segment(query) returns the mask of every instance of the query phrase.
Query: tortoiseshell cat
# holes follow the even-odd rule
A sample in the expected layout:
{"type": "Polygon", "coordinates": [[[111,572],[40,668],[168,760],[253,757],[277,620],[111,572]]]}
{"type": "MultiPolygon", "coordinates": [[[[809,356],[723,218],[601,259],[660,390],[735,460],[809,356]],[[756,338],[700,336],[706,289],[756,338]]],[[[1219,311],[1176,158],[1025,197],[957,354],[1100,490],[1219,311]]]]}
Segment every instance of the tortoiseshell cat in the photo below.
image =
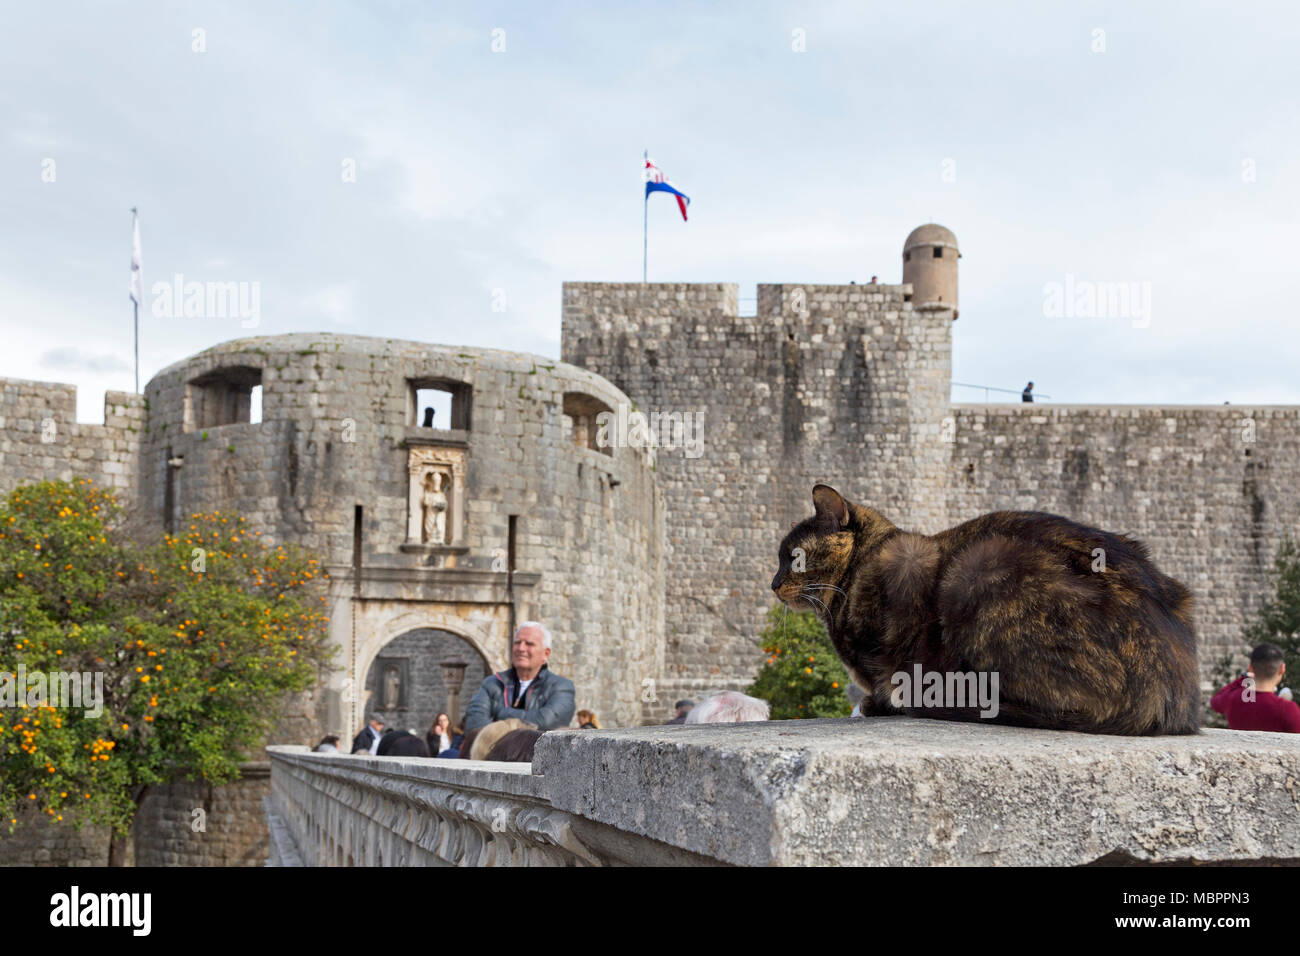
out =
{"type": "Polygon", "coordinates": [[[977,708],[920,706],[898,710],[890,699],[898,672],[998,673],[998,721],[1025,726],[1122,735],[1191,734],[1199,732],[1198,670],[1189,591],[1154,568],[1141,542],[1042,512],[993,512],[932,536],[903,532],[871,508],[850,504],[828,485],[813,488],[815,516],[796,524],[781,544],[773,591],[792,610],[816,610],[853,679],[868,693],[861,707],[865,715],[897,714],[963,720],[979,720],[977,708]],[[1093,571],[1098,547],[1104,551],[1104,570],[1093,571]]]}

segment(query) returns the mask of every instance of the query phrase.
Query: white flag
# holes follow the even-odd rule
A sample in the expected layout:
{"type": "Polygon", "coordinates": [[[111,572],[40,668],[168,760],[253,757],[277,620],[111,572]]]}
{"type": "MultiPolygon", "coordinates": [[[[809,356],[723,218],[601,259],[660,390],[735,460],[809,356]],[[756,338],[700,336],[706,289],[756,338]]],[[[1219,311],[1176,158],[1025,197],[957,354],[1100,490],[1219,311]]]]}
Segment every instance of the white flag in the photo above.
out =
{"type": "Polygon", "coordinates": [[[133,215],[133,243],[131,263],[130,292],[130,297],[138,306],[142,301],[143,297],[142,286],[142,264],[140,234],[138,222],[138,214],[133,215]]]}

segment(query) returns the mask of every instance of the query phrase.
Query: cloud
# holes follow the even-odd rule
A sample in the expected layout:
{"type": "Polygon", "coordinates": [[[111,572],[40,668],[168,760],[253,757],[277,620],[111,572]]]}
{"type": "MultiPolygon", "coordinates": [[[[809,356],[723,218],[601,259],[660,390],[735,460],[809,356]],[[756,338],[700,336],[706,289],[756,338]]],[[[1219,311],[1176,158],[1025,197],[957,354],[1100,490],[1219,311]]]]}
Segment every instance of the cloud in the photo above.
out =
{"type": "Polygon", "coordinates": [[[303,298],[299,304],[300,311],[309,317],[318,316],[336,324],[349,324],[356,320],[356,283],[341,284],[323,288],[303,298]]]}
{"type": "Polygon", "coordinates": [[[106,374],[131,371],[133,367],[131,362],[120,356],[110,353],[90,354],[73,347],[62,347],[44,352],[38,360],[40,365],[51,370],[101,374],[106,374]]]}

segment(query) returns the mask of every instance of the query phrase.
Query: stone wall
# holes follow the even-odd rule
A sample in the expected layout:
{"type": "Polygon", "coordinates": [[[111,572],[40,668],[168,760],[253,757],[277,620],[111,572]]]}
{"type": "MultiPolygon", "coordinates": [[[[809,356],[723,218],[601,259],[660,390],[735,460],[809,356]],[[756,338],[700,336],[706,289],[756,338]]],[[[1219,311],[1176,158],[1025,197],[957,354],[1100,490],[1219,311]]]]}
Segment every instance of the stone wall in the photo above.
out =
{"type": "Polygon", "coordinates": [[[555,731],[540,737],[532,765],[311,754],[295,748],[272,748],[271,863],[285,865],[786,865],[889,865],[1068,866],[1095,863],[1300,863],[1300,814],[1296,813],[1300,750],[1294,735],[1213,730],[1196,736],[1127,738],[910,718],[873,718],[675,726],[602,731],[555,731]]]}
{"type": "MultiPolygon", "coordinates": [[[[269,764],[263,761],[243,764],[238,781],[218,787],[196,782],[154,786],[149,790],[135,817],[127,852],[127,865],[154,866],[198,865],[209,866],[261,866],[266,860],[268,833],[261,802],[269,791],[269,764]]],[[[33,813],[25,813],[12,834],[0,833],[0,865],[83,866],[108,866],[110,835],[108,827],[85,824],[78,830],[74,825],[75,815],[65,813],[65,820],[57,823],[33,813]]]]}
{"type": "Polygon", "coordinates": [[[33,811],[24,811],[17,817],[18,823],[12,833],[0,829],[0,866],[107,866],[109,860],[110,832],[108,827],[85,824],[79,829],[75,826],[75,815],[65,812],[63,821],[55,822],[33,811]]]}
{"type": "Polygon", "coordinates": [[[762,659],[755,639],[773,602],[768,583],[776,569],[776,547],[792,521],[811,513],[810,488],[822,480],[869,501],[901,522],[932,531],[942,528],[948,513],[939,489],[946,475],[948,448],[941,436],[950,386],[951,311],[912,311],[909,286],[759,285],[757,316],[738,316],[736,285],[568,283],[563,288],[563,357],[598,373],[623,389],[643,412],[693,412],[704,414],[704,451],[697,459],[662,449],[656,459],[668,517],[665,550],[665,660],[655,717],[674,696],[693,696],[713,686],[744,686],[762,659]]]}
{"type": "Polygon", "coordinates": [[[361,689],[370,663],[394,636],[388,622],[400,618],[415,628],[438,626],[472,641],[494,667],[508,662],[510,605],[505,564],[510,515],[517,516],[514,606],[517,620],[541,619],[556,635],[552,668],[575,681],[580,702],[618,723],[637,722],[642,678],[655,676],[662,662],[662,511],[650,456],[641,448],[617,448],[610,455],[579,445],[565,410],[566,396],[578,394],[612,408],[627,397],[592,372],[533,355],[318,333],[246,339],[226,343],[162,370],[148,384],[149,413],[138,497],[155,527],[162,527],[170,460],[176,513],[236,509],[273,540],[298,542],[320,553],[331,574],[333,629],[340,664],[320,703],[320,729],[351,735],[361,728],[362,701],[341,704],[346,679],[361,689]],[[463,547],[434,554],[408,547],[408,458],[412,444],[432,438],[465,449],[467,472],[463,547]],[[224,375],[262,383],[262,422],[201,427],[195,424],[195,384],[224,375]],[[467,428],[435,431],[412,426],[411,383],[432,380],[468,389],[467,428]],[[363,507],[361,581],[352,574],[355,507],[363,507]]]}
{"type": "Polygon", "coordinates": [[[261,803],[269,788],[269,763],[253,762],[242,766],[240,778],[235,782],[217,787],[199,782],[173,784],[151,788],[138,811],[133,829],[135,866],[259,866],[265,863],[269,838],[261,803]]]}
{"type": "MultiPolygon", "coordinates": [[[[75,386],[0,378],[0,493],[5,493],[20,484],[51,480],[91,479],[96,485],[126,492],[133,490],[142,435],[144,403],[140,395],[109,391],[105,396],[105,424],[78,424],[76,420],[76,390],[75,386]]],[[[124,494],[123,505],[131,505],[131,494],[124,494]]]]}
{"type": "Polygon", "coordinates": [[[1202,673],[1206,681],[1223,653],[1241,651],[1241,627],[1258,609],[1279,540],[1300,535],[1300,409],[1288,407],[949,405],[952,312],[911,310],[910,286],[759,286],[757,316],[738,317],[734,285],[565,284],[563,357],[603,374],[645,410],[705,412],[705,451],[699,459],[660,453],[659,476],[667,504],[665,665],[658,704],[645,717],[659,720],[673,696],[690,696],[709,686],[744,686],[761,661],[754,644],[770,594],[776,547],[790,523],[811,513],[810,486],[824,480],[854,501],[874,506],[902,528],[930,533],[996,509],[1042,509],[1143,539],[1162,570],[1184,582],[1197,595],[1202,673]]]}
{"type": "Polygon", "coordinates": [[[1300,533],[1300,408],[1237,406],[1090,406],[1036,405],[956,405],[951,463],[945,493],[952,525],[998,508],[1049,511],[1116,532],[1130,533],[1146,543],[1158,568],[1182,581],[1195,594],[1202,674],[1208,681],[1215,662],[1226,653],[1242,654],[1241,626],[1257,612],[1280,540],[1300,533]]]}
{"type": "Polygon", "coordinates": [[[272,790],[264,804],[271,838],[268,866],[509,866],[698,865],[709,860],[655,840],[632,836],[553,807],[548,799],[545,779],[532,773],[530,764],[314,754],[302,748],[271,747],[272,790]]]}

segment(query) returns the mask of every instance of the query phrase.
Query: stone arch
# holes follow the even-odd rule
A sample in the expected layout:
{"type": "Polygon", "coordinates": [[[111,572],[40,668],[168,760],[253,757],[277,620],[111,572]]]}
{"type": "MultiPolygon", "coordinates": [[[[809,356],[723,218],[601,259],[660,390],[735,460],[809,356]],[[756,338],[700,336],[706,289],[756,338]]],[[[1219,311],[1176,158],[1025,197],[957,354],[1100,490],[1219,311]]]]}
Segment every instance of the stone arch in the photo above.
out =
{"type": "Polygon", "coordinates": [[[415,630],[427,629],[447,631],[467,642],[487,663],[488,669],[494,672],[509,667],[504,652],[508,642],[494,640],[487,630],[476,623],[455,617],[436,606],[403,612],[386,619],[364,639],[358,651],[358,675],[362,680],[382,648],[398,637],[415,630]],[[496,654],[488,650],[497,644],[501,648],[496,654]]]}
{"type": "Polygon", "coordinates": [[[384,714],[390,725],[414,729],[422,734],[445,703],[450,689],[443,680],[441,662],[449,656],[467,663],[460,685],[455,688],[458,699],[457,712],[451,715],[454,724],[463,717],[466,707],[481,679],[506,665],[492,660],[484,650],[482,638],[464,632],[475,630],[459,620],[449,622],[439,613],[407,612],[385,622],[372,641],[368,641],[365,656],[358,661],[358,677],[363,698],[366,690],[372,691],[365,710],[384,714]],[[400,706],[395,710],[385,707],[382,700],[384,674],[375,667],[383,658],[404,659],[401,670],[405,685],[400,706]]]}

